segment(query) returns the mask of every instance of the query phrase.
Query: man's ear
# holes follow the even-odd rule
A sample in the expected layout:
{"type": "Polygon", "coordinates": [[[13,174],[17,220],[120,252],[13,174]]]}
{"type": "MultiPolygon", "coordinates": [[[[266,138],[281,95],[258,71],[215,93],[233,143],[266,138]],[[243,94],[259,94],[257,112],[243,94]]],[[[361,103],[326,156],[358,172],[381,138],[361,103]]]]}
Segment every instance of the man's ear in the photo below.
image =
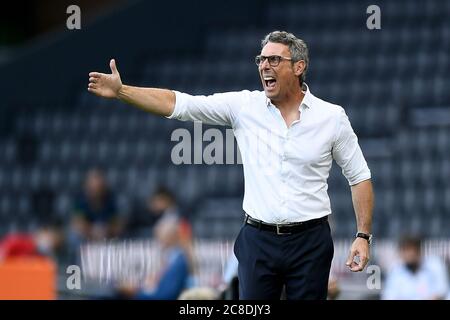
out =
{"type": "Polygon", "coordinates": [[[296,76],[300,76],[303,72],[305,69],[305,61],[303,60],[301,60],[294,63],[294,72],[296,76]]]}

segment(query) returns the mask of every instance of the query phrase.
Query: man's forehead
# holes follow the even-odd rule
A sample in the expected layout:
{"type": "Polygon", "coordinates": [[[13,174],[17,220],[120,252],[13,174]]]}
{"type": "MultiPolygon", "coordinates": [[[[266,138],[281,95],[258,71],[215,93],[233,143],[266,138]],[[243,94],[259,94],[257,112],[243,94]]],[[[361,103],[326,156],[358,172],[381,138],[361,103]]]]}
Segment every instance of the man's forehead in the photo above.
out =
{"type": "Polygon", "coordinates": [[[289,48],[287,45],[281,43],[277,43],[269,42],[262,48],[261,53],[261,55],[268,56],[273,55],[288,56],[290,55],[289,48]]]}

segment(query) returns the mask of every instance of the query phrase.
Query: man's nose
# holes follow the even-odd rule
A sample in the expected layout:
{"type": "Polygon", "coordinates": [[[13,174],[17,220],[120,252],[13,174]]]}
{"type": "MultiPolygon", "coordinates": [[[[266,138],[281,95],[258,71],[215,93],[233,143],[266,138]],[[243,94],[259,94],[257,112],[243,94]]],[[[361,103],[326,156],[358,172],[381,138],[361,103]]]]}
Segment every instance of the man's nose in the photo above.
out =
{"type": "Polygon", "coordinates": [[[260,67],[261,70],[268,70],[270,67],[270,63],[269,65],[268,59],[265,59],[265,60],[261,62],[260,67]]]}

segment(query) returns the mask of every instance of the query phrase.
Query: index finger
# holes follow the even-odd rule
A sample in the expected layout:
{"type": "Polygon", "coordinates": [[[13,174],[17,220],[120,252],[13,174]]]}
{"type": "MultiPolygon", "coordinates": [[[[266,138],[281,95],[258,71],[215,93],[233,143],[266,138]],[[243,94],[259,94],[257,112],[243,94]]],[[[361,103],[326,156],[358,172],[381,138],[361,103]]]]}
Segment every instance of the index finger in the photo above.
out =
{"type": "Polygon", "coordinates": [[[102,73],[94,72],[90,72],[89,75],[89,77],[99,77],[103,74],[102,73]]]}
{"type": "Polygon", "coordinates": [[[356,255],[356,251],[352,250],[351,250],[348,256],[346,263],[347,266],[351,266],[352,263],[356,255]]]}

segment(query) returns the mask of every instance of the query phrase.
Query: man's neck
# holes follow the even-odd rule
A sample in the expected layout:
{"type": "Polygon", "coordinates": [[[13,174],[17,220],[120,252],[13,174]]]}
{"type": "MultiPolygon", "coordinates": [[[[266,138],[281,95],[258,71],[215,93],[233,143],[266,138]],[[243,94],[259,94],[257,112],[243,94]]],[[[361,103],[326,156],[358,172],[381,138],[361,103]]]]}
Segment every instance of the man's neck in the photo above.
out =
{"type": "Polygon", "coordinates": [[[280,99],[279,101],[272,101],[273,104],[283,113],[289,113],[298,109],[305,95],[302,91],[297,89],[296,91],[291,92],[286,95],[284,99],[280,99]]]}
{"type": "Polygon", "coordinates": [[[294,93],[286,96],[290,97],[289,98],[272,103],[279,109],[288,129],[291,126],[293,122],[300,119],[300,114],[299,107],[304,97],[304,93],[300,90],[298,90],[294,93]]]}

